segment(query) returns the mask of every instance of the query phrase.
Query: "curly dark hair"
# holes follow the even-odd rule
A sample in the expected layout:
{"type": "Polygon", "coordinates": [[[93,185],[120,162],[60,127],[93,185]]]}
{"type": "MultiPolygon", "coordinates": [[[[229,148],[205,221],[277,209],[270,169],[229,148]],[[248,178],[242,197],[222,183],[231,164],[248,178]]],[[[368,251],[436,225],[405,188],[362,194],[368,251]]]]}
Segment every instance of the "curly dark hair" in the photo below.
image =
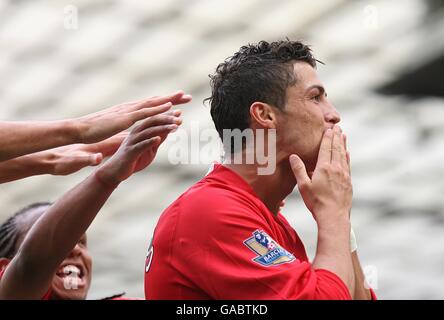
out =
{"type": "Polygon", "coordinates": [[[217,66],[215,73],[209,76],[212,91],[211,96],[204,100],[210,102],[212,118],[221,140],[223,137],[223,129],[231,130],[238,129],[242,131],[250,127],[249,107],[255,102],[263,102],[283,110],[286,100],[286,89],[297,82],[293,69],[293,61],[303,61],[308,63],[316,69],[316,62],[321,62],[315,59],[309,46],[297,41],[291,41],[287,39],[269,43],[263,40],[256,44],[250,44],[241,47],[239,51],[217,66]]]}
{"type": "Polygon", "coordinates": [[[17,242],[22,232],[26,232],[29,230],[23,230],[23,224],[20,218],[23,218],[35,209],[40,208],[52,206],[52,202],[38,202],[29,205],[23,208],[17,212],[12,216],[5,221],[0,227],[0,258],[6,258],[11,259],[15,256],[17,249],[17,242]]]}

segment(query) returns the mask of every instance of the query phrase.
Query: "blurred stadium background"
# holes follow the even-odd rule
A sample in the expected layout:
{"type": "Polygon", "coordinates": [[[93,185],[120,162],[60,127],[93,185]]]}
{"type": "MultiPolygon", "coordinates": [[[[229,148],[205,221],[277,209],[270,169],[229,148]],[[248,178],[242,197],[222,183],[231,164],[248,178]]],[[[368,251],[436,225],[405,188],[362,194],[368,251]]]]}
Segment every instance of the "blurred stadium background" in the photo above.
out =
{"type": "MultiPolygon", "coordinates": [[[[213,128],[208,107],[201,103],[209,94],[209,76],[218,64],[244,44],[261,40],[302,39],[311,44],[317,58],[327,64],[317,67],[331,99],[342,115],[342,126],[348,135],[353,167],[354,196],[353,223],[357,237],[361,261],[370,275],[380,299],[444,299],[444,160],[444,87],[441,75],[444,69],[444,1],[399,0],[389,1],[229,0],[164,0],[160,1],[64,0],[2,0],[0,6],[0,120],[47,120],[79,116],[122,102],[182,89],[194,95],[193,103],[183,107],[186,129],[191,121],[199,121],[201,128],[213,128]]],[[[129,297],[142,297],[145,253],[158,217],[164,208],[191,185],[205,174],[209,164],[175,166],[168,163],[168,148],[162,148],[156,161],[149,169],[133,177],[119,188],[105,206],[89,230],[89,242],[94,260],[93,284],[88,298],[94,299],[125,291],[129,297]]],[[[56,199],[93,171],[89,168],[68,177],[34,177],[0,186],[1,220],[30,202],[56,199]]],[[[296,193],[289,197],[283,212],[304,240],[310,257],[314,257],[316,229],[310,214],[296,193]]]]}

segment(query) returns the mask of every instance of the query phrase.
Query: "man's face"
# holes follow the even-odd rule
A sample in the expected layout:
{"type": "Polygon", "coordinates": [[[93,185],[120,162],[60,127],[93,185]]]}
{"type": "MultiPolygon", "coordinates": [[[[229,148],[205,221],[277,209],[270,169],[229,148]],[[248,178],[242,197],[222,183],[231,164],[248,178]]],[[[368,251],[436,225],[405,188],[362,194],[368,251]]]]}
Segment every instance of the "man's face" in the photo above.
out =
{"type": "Polygon", "coordinates": [[[77,244],[64,261],[62,262],[53,278],[52,285],[52,299],[73,300],[82,300],[86,298],[91,283],[92,259],[88,251],[86,234],[84,234],[77,244]]]}
{"type": "Polygon", "coordinates": [[[287,99],[285,110],[277,113],[277,148],[279,160],[288,160],[289,155],[295,153],[304,161],[307,171],[313,171],[316,165],[320,144],[324,131],[340,121],[340,117],[337,111],[332,104],[328,101],[326,93],[315,69],[305,62],[297,62],[293,64],[296,77],[296,84],[287,89],[287,99]]]}

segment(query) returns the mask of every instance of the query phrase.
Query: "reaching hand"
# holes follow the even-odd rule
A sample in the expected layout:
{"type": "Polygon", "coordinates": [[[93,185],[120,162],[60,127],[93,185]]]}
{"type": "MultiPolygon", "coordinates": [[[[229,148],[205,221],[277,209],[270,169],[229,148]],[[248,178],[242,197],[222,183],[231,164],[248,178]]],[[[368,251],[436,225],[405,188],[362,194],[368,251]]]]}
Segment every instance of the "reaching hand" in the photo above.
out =
{"type": "Polygon", "coordinates": [[[112,136],[120,132],[129,128],[138,121],[142,120],[155,115],[168,111],[172,105],[183,104],[191,101],[192,97],[189,95],[185,95],[183,91],[178,92],[163,96],[150,98],[135,102],[121,104],[74,120],[76,126],[80,136],[81,143],[92,143],[97,142],[112,136]]]}
{"type": "Polygon", "coordinates": [[[127,132],[122,132],[112,137],[97,143],[91,144],[75,144],[52,149],[47,151],[42,151],[41,153],[49,153],[49,162],[52,163],[52,167],[51,174],[56,175],[67,175],[78,171],[87,166],[95,166],[101,163],[104,158],[113,155],[117,150],[129,133],[127,132]]]}
{"type": "Polygon", "coordinates": [[[125,180],[133,174],[147,167],[154,159],[161,143],[166,139],[167,135],[178,128],[182,121],[179,117],[181,113],[180,110],[171,111],[148,118],[135,127],[131,132],[111,159],[108,160],[102,167],[98,169],[97,174],[102,181],[109,185],[116,185],[125,180]]]}

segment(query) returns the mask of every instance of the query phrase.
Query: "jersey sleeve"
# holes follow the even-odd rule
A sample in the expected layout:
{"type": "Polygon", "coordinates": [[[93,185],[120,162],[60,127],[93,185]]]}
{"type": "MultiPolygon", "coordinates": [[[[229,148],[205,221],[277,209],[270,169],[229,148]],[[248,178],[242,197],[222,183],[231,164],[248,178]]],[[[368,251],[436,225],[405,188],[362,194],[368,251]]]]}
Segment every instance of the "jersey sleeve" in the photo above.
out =
{"type": "Polygon", "coordinates": [[[213,299],[282,299],[351,299],[348,289],[342,280],[335,274],[327,270],[313,269],[309,262],[302,260],[289,248],[284,248],[273,236],[274,232],[253,204],[229,194],[220,194],[216,193],[210,194],[203,193],[189,201],[183,201],[180,209],[181,213],[172,255],[179,257],[178,261],[186,261],[186,265],[177,265],[177,269],[188,277],[213,299]]]}

